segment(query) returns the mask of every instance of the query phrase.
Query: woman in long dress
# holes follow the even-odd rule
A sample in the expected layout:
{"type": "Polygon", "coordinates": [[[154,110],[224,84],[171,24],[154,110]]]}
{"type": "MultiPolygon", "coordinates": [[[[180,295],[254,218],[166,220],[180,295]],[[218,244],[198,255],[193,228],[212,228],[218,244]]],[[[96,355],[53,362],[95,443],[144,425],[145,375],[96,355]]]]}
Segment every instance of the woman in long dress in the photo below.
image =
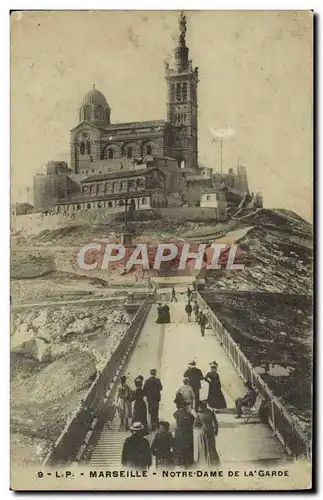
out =
{"type": "Polygon", "coordinates": [[[120,421],[120,427],[125,427],[126,430],[130,429],[128,421],[132,416],[131,402],[132,394],[131,387],[127,384],[127,380],[126,376],[122,376],[120,380],[121,380],[121,384],[118,386],[117,391],[116,400],[115,404],[119,415],[120,421]]]}
{"type": "Polygon", "coordinates": [[[214,361],[210,365],[210,370],[205,377],[205,381],[209,383],[209,388],[207,402],[209,406],[213,409],[221,409],[228,408],[223,394],[221,388],[221,384],[219,375],[217,372],[218,365],[214,361]]]}
{"type": "Polygon", "coordinates": [[[176,465],[181,465],[185,467],[192,466],[194,462],[193,449],[193,431],[194,417],[188,410],[185,401],[179,394],[176,399],[177,403],[177,409],[174,415],[176,421],[175,438],[175,447],[176,465]]]}
{"type": "Polygon", "coordinates": [[[199,407],[195,421],[194,428],[194,460],[201,466],[218,466],[220,462],[215,443],[215,438],[218,433],[218,423],[215,415],[213,411],[207,408],[207,404],[206,401],[200,401],[199,407]]]}
{"type": "Polygon", "coordinates": [[[146,403],[144,399],[144,392],[142,387],[143,381],[143,376],[138,376],[134,381],[135,389],[132,395],[132,401],[134,401],[132,423],[141,422],[144,427],[143,435],[148,435],[147,407],[146,403]]]}

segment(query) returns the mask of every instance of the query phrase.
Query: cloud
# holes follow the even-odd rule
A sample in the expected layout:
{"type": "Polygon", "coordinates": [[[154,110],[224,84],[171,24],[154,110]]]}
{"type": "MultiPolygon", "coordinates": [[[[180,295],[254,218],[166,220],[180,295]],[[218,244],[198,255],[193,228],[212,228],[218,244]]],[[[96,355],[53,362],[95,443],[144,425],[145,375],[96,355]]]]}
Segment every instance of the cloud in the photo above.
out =
{"type": "Polygon", "coordinates": [[[236,134],[235,130],[231,127],[226,127],[228,128],[214,130],[212,127],[209,127],[209,130],[214,140],[218,140],[223,139],[234,137],[236,134]]]}

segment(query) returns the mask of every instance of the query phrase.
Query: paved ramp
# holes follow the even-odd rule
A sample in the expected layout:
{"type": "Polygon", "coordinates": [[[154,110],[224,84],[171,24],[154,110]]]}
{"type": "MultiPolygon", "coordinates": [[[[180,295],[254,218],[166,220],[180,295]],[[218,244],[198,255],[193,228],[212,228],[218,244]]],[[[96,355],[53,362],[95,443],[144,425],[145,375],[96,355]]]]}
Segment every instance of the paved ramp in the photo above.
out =
{"type": "MultiPolygon", "coordinates": [[[[216,360],[219,366],[218,370],[222,385],[222,389],[228,405],[228,409],[218,414],[219,430],[216,444],[222,465],[233,466],[233,464],[249,463],[265,464],[275,461],[281,461],[287,459],[280,444],[267,426],[255,420],[246,424],[243,419],[235,420],[234,405],[234,400],[245,393],[242,381],[235,370],[212,330],[207,329],[204,337],[201,336],[198,325],[194,322],[188,323],[187,316],[184,310],[185,306],[185,297],[180,297],[178,302],[170,305],[171,323],[164,325],[156,324],[156,305],[153,305],[149,313],[137,344],[124,372],[134,379],[139,373],[148,378],[150,369],[156,367],[164,387],[160,409],[160,419],[165,419],[170,422],[173,430],[175,425],[173,414],[176,409],[173,402],[176,391],[181,384],[183,375],[189,361],[194,359],[204,375],[208,370],[210,361],[216,360]]],[[[105,427],[101,435],[90,461],[91,466],[108,468],[120,466],[120,461],[123,441],[130,434],[119,430],[119,423],[116,416],[110,428],[105,427]]],[[[208,383],[202,382],[201,398],[207,396],[208,383]]]]}

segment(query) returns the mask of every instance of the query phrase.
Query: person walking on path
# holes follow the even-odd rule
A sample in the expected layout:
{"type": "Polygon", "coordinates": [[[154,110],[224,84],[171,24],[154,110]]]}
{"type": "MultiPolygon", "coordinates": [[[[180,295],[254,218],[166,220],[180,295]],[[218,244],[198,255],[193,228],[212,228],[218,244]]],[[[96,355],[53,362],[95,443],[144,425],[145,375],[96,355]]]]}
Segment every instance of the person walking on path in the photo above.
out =
{"type": "Polygon", "coordinates": [[[187,298],[188,302],[190,302],[192,297],[192,292],[189,286],[188,285],[187,292],[187,298]]]}
{"type": "Polygon", "coordinates": [[[170,309],[168,305],[166,303],[163,307],[163,323],[170,323],[170,309]]]}
{"type": "Polygon", "coordinates": [[[200,329],[202,337],[204,336],[205,332],[206,325],[207,323],[207,319],[206,315],[204,311],[201,311],[200,314],[199,322],[200,326],[200,329]]]}
{"type": "Polygon", "coordinates": [[[172,434],[169,430],[170,426],[169,422],[161,421],[159,424],[159,430],[156,434],[152,443],[151,448],[152,455],[156,457],[156,468],[168,468],[174,465],[174,458],[175,442],[174,438],[172,434]]]}
{"type": "Polygon", "coordinates": [[[179,395],[177,399],[177,409],[174,414],[175,422],[176,420],[175,439],[175,447],[176,465],[187,467],[192,466],[194,462],[193,439],[193,431],[194,417],[191,412],[188,411],[185,400],[179,395]]]}
{"type": "Polygon", "coordinates": [[[115,405],[117,409],[120,420],[120,428],[125,427],[126,431],[129,429],[129,425],[128,421],[132,416],[131,400],[132,396],[132,392],[130,387],[127,383],[127,379],[126,376],[122,376],[120,380],[122,384],[118,385],[115,405]]]}
{"type": "Polygon", "coordinates": [[[184,377],[187,377],[189,380],[189,384],[193,390],[194,394],[195,406],[195,411],[197,411],[199,403],[199,398],[201,386],[201,381],[204,380],[204,377],[201,370],[200,369],[196,367],[196,363],[194,360],[189,363],[188,368],[184,373],[184,377]]]}
{"type": "Polygon", "coordinates": [[[235,401],[236,409],[237,413],[236,418],[241,418],[243,409],[243,407],[251,408],[255,403],[257,396],[257,395],[252,385],[251,380],[250,382],[249,380],[245,382],[246,389],[247,387],[247,391],[245,394],[242,398],[237,398],[235,401]]]}
{"type": "Polygon", "coordinates": [[[193,308],[195,316],[195,322],[199,323],[199,307],[196,301],[195,302],[193,308]]]}
{"type": "Polygon", "coordinates": [[[132,423],[139,422],[143,425],[144,429],[143,431],[143,435],[147,435],[148,433],[147,410],[147,406],[144,400],[144,392],[142,386],[143,382],[143,378],[140,374],[134,381],[135,389],[132,396],[132,401],[134,401],[132,423]]]}
{"type": "Polygon", "coordinates": [[[147,470],[151,466],[152,462],[152,457],[149,443],[147,439],[145,439],[143,435],[144,431],[144,425],[140,422],[134,422],[130,428],[132,435],[125,440],[123,447],[122,453],[122,457],[121,461],[123,466],[130,468],[140,469],[147,470]]]}
{"type": "Polygon", "coordinates": [[[178,401],[182,401],[183,400],[188,410],[191,411],[192,408],[194,408],[194,398],[195,400],[194,392],[192,388],[189,383],[189,379],[188,377],[184,377],[183,381],[183,385],[180,387],[176,393],[175,399],[174,401],[177,406],[178,401]]]}
{"type": "Polygon", "coordinates": [[[178,302],[176,295],[175,289],[173,285],[172,289],[172,293],[171,302],[176,301],[174,302],[178,302]]]}
{"type": "Polygon", "coordinates": [[[210,407],[215,410],[227,408],[226,401],[221,389],[221,384],[219,375],[217,371],[218,369],[218,364],[214,361],[210,363],[210,370],[205,377],[205,381],[208,382],[209,386],[207,402],[210,407]]]}
{"type": "Polygon", "coordinates": [[[156,323],[164,323],[164,310],[161,302],[158,302],[157,313],[157,318],[156,323]]]}
{"type": "Polygon", "coordinates": [[[219,466],[220,462],[216,447],[215,438],[218,434],[218,423],[215,415],[213,411],[207,408],[207,404],[206,401],[201,401],[199,406],[194,425],[194,461],[198,463],[201,466],[219,466]]]}
{"type": "Polygon", "coordinates": [[[185,307],[185,312],[187,313],[188,321],[189,322],[191,322],[192,307],[190,303],[187,303],[185,307]]]}
{"type": "Polygon", "coordinates": [[[156,369],[150,369],[150,377],[145,381],[143,391],[146,397],[148,405],[148,411],[150,415],[151,425],[152,430],[154,430],[158,427],[159,419],[159,405],[161,398],[161,392],[163,388],[162,384],[159,378],[156,377],[157,371],[156,369]]]}

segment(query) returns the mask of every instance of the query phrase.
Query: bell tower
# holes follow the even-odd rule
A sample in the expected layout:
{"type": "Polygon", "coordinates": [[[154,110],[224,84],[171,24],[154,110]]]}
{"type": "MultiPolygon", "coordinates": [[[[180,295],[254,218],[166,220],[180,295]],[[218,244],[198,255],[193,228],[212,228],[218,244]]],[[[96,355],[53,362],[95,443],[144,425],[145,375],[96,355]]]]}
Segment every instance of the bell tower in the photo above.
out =
{"type": "Polygon", "coordinates": [[[171,123],[172,127],[171,146],[171,152],[172,156],[178,158],[179,162],[185,160],[185,167],[197,168],[198,151],[197,146],[197,134],[198,130],[197,119],[197,114],[198,110],[197,101],[198,69],[196,66],[193,70],[192,62],[189,58],[189,50],[186,43],[187,20],[185,15],[181,12],[179,23],[180,32],[174,54],[175,58],[174,68],[170,68],[168,63],[165,64],[167,88],[167,121],[171,123]]]}

